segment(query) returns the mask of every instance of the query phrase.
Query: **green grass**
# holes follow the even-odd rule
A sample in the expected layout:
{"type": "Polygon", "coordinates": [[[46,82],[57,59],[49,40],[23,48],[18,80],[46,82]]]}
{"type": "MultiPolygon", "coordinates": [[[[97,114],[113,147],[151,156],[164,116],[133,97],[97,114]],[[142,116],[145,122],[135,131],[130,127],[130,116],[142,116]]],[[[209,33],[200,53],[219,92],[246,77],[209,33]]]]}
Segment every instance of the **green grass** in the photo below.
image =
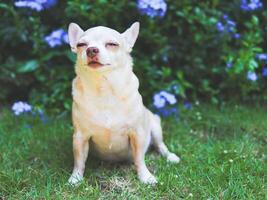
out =
{"type": "Polygon", "coordinates": [[[139,183],[133,165],[127,164],[113,164],[100,161],[89,155],[86,168],[85,181],[78,187],[70,187],[66,183],[72,169],[73,158],[72,153],[72,129],[69,117],[64,117],[51,119],[49,123],[44,124],[37,119],[23,116],[16,117],[6,110],[1,112],[0,121],[0,199],[167,199],[267,199],[267,109],[260,107],[228,106],[219,109],[211,106],[202,105],[191,110],[182,112],[180,120],[170,119],[163,119],[165,141],[170,149],[181,157],[181,163],[174,165],[169,163],[153,151],[149,151],[146,155],[146,162],[149,168],[158,178],[159,184],[155,186],[149,186],[139,183]],[[32,125],[30,129],[27,124],[32,125]]]}

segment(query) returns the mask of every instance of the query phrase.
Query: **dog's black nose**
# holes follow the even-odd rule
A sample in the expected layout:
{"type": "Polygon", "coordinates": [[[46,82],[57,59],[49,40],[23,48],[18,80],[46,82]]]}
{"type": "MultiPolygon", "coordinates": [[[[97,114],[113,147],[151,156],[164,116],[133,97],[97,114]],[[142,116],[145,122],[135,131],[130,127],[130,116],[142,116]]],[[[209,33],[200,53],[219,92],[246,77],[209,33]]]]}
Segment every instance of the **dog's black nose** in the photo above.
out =
{"type": "Polygon", "coordinates": [[[99,49],[95,47],[89,47],[86,51],[87,56],[93,58],[91,57],[95,57],[99,52],[99,49]]]}

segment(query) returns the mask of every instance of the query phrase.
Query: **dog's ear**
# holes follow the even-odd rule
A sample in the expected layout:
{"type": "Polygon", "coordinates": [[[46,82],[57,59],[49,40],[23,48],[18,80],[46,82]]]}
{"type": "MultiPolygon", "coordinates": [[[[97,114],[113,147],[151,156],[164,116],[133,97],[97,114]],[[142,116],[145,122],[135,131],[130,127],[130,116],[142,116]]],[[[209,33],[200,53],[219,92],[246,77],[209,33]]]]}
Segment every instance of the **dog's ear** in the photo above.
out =
{"type": "Polygon", "coordinates": [[[125,38],[128,52],[131,52],[132,48],[134,45],[138,36],[139,32],[140,23],[138,22],[136,22],[132,24],[130,28],[129,28],[121,35],[125,38]]]}
{"type": "Polygon", "coordinates": [[[84,32],[80,27],[80,26],[75,23],[70,23],[68,29],[69,45],[70,43],[71,49],[72,51],[76,53],[77,51],[77,44],[78,40],[84,32]]]}

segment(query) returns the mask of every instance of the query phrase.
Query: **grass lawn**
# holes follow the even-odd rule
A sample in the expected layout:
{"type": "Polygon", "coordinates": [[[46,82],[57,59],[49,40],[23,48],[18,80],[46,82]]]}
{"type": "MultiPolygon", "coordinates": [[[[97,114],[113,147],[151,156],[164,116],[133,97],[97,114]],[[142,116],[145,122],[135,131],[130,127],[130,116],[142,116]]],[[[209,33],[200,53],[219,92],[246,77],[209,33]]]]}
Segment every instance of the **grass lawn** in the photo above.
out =
{"type": "Polygon", "coordinates": [[[192,111],[183,111],[179,120],[171,119],[163,119],[165,141],[170,149],[181,157],[181,162],[175,165],[168,163],[154,151],[149,151],[146,155],[146,162],[149,168],[156,176],[159,182],[155,187],[142,184],[138,181],[134,166],[130,164],[114,164],[103,162],[91,156],[88,158],[84,182],[79,186],[74,188],[65,184],[71,172],[73,164],[72,147],[72,129],[70,117],[50,118],[49,122],[44,124],[36,118],[22,116],[16,117],[7,110],[2,110],[0,117],[0,199],[141,199],[255,199],[267,199],[267,108],[257,107],[234,106],[227,105],[222,108],[217,108],[213,106],[202,105],[194,107],[192,111]]]}

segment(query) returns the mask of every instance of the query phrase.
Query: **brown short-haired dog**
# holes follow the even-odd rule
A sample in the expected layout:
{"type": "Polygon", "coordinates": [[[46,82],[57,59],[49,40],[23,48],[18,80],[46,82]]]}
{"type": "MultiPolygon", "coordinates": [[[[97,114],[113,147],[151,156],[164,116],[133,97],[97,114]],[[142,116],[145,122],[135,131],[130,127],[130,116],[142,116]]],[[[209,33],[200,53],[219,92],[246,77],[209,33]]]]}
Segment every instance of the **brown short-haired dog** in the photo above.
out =
{"type": "Polygon", "coordinates": [[[142,98],[138,90],[139,82],[132,70],[132,60],[130,53],[139,33],[139,23],[136,22],[122,34],[110,28],[99,26],[84,31],[75,23],[70,23],[68,32],[70,44],[72,51],[77,53],[77,60],[75,70],[77,75],[73,81],[72,96],[73,94],[73,102],[72,113],[74,130],[73,141],[74,163],[73,173],[69,179],[69,184],[76,184],[82,180],[89,148],[89,139],[90,141],[90,146],[101,158],[114,161],[128,159],[133,160],[136,166],[139,178],[142,182],[153,184],[157,182],[155,177],[150,173],[146,166],[144,159],[146,152],[151,142],[157,148],[160,154],[166,157],[168,161],[179,163],[179,157],[169,151],[163,141],[160,122],[160,118],[152,113],[143,105],[142,98]]]}

